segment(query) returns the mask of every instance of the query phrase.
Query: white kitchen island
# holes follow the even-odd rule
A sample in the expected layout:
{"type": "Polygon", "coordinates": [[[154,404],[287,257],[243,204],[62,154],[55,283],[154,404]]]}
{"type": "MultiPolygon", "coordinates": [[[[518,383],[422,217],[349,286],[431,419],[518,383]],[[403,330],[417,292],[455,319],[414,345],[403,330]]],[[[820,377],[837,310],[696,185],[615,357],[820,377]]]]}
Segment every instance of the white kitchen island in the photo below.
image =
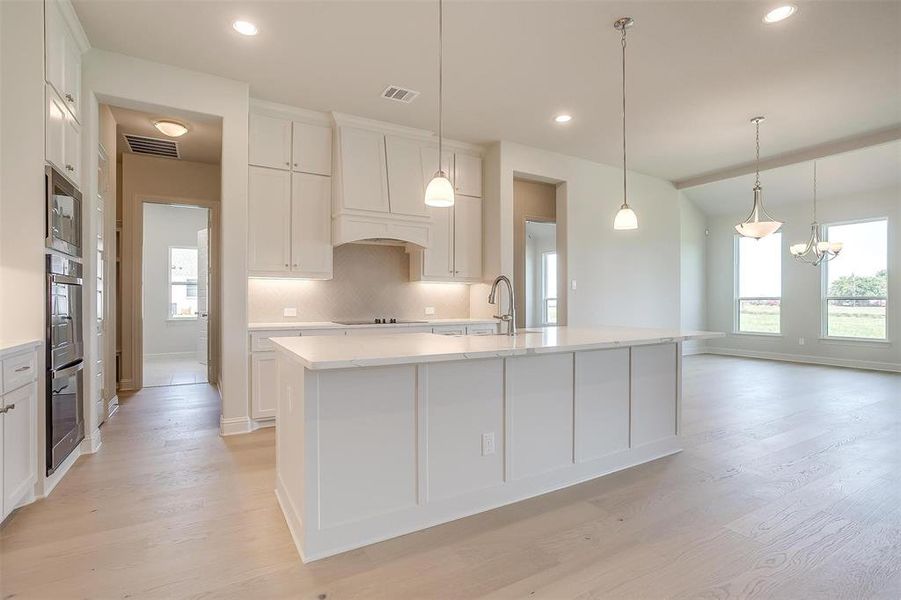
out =
{"type": "Polygon", "coordinates": [[[272,338],[278,352],[277,465],[276,493],[299,552],[306,562],[501,506],[672,454],[680,450],[681,342],[719,336],[713,333],[655,329],[562,327],[523,331],[516,336],[448,336],[425,333],[350,337],[272,338]]]}

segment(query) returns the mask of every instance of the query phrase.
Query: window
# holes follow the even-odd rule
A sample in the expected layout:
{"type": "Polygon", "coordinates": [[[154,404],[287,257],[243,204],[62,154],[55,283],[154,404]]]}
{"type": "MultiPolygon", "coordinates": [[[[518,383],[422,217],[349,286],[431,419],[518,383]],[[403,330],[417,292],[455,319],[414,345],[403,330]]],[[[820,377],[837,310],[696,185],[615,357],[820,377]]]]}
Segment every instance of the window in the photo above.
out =
{"type": "Polygon", "coordinates": [[[747,333],[779,334],[781,330],[780,310],[781,306],[781,277],[782,235],[778,232],[757,240],[745,237],[737,237],[737,270],[735,314],[736,332],[747,333]]]}
{"type": "Polygon", "coordinates": [[[543,321],[545,325],[557,325],[557,256],[556,252],[546,252],[542,254],[542,284],[543,306],[543,321]]]}
{"type": "Polygon", "coordinates": [[[195,319],[198,308],[197,284],[198,254],[197,248],[175,247],[169,247],[169,319],[195,319]]]}
{"type": "Polygon", "coordinates": [[[887,221],[883,220],[829,225],[825,226],[825,239],[831,242],[843,242],[843,248],[838,257],[826,263],[823,276],[824,306],[824,334],[829,337],[876,339],[886,339],[887,289],[887,221]]]}

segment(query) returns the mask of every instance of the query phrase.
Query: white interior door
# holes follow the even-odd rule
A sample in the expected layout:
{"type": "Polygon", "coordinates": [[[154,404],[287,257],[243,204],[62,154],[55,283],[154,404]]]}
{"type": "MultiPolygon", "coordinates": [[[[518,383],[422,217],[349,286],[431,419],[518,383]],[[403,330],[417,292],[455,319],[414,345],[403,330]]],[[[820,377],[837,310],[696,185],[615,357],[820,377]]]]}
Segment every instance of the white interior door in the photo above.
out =
{"type": "Polygon", "coordinates": [[[197,273],[198,323],[197,360],[203,365],[208,365],[209,330],[209,228],[197,231],[198,264],[197,273]]]}

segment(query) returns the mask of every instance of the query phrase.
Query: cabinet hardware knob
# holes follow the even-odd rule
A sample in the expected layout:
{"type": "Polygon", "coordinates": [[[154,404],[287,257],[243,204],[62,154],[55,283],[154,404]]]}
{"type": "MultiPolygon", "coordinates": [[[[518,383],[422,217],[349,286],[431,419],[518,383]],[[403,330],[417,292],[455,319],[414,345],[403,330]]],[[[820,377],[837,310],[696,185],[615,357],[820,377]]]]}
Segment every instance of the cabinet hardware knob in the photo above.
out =
{"type": "Polygon", "coordinates": [[[296,262],[294,265],[293,263],[293,267],[295,267],[295,268],[299,266],[296,262]]]}
{"type": "Polygon", "coordinates": [[[295,162],[294,164],[293,162],[293,166],[296,167],[298,166],[298,163],[295,162]]]}
{"type": "Polygon", "coordinates": [[[289,264],[287,263],[286,262],[284,266],[286,267],[289,267],[289,264]]]}
{"type": "Polygon", "coordinates": [[[290,162],[285,162],[286,167],[287,166],[290,166],[290,162]]]}
{"type": "Polygon", "coordinates": [[[75,99],[74,98],[71,94],[67,93],[65,96],[66,100],[71,103],[74,103],[75,99]]]}
{"type": "Polygon", "coordinates": [[[20,372],[24,372],[30,370],[31,366],[27,365],[15,369],[15,372],[19,373],[20,372]]]}
{"type": "Polygon", "coordinates": [[[67,164],[65,168],[66,168],[67,171],[73,171],[75,170],[73,166],[69,164],[67,164]]]}
{"type": "Polygon", "coordinates": [[[3,408],[5,409],[0,410],[0,414],[3,414],[8,412],[9,411],[14,409],[16,405],[17,404],[13,403],[3,408]]]}

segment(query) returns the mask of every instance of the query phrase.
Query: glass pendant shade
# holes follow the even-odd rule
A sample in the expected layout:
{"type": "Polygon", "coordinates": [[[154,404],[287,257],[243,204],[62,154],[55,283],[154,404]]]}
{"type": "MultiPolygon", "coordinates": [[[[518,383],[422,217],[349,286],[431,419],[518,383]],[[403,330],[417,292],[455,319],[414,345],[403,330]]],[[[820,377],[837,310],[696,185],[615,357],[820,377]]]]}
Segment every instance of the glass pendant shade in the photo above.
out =
{"type": "Polygon", "coordinates": [[[425,204],[434,207],[449,207],[454,205],[455,201],[455,195],[453,186],[443,171],[438,171],[428,185],[425,192],[425,204]]]}
{"type": "Polygon", "coordinates": [[[760,239],[778,231],[784,223],[775,220],[767,214],[763,207],[762,200],[762,190],[758,183],[754,188],[754,202],[751,213],[745,221],[735,226],[736,231],[742,236],[756,239],[760,239]]]}
{"type": "Polygon", "coordinates": [[[614,220],[614,230],[633,230],[638,228],[638,222],[636,213],[626,204],[623,204],[617,213],[614,220]]]}

